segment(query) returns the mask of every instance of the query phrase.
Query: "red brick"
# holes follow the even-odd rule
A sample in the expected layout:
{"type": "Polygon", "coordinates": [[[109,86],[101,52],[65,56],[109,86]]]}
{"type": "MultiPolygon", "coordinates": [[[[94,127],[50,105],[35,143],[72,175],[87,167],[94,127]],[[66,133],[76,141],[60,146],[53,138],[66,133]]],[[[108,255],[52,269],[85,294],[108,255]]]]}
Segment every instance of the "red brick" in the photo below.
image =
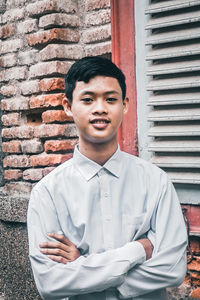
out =
{"type": "Polygon", "coordinates": [[[187,286],[191,286],[191,276],[190,278],[189,274],[185,274],[187,275],[185,276],[183,284],[187,286]]]}
{"type": "Polygon", "coordinates": [[[3,160],[3,164],[4,168],[8,167],[21,168],[28,167],[29,165],[29,160],[28,156],[24,155],[9,155],[11,156],[6,156],[3,160]]]}
{"type": "Polygon", "coordinates": [[[11,195],[18,194],[30,194],[32,188],[32,184],[27,182],[11,182],[13,183],[9,183],[5,184],[4,189],[4,193],[7,194],[13,194],[11,195]]]}
{"type": "Polygon", "coordinates": [[[43,169],[43,176],[45,176],[49,174],[49,173],[55,169],[55,167],[47,167],[43,169]]]}
{"type": "Polygon", "coordinates": [[[39,63],[30,67],[30,78],[37,78],[45,76],[53,75],[53,76],[63,75],[67,74],[67,73],[69,69],[72,64],[72,62],[56,61],[49,61],[51,62],[47,62],[39,63]]]}
{"type": "Polygon", "coordinates": [[[46,28],[47,28],[57,25],[55,26],[70,27],[75,27],[79,26],[79,20],[78,16],[74,15],[70,15],[65,13],[55,13],[46,15],[40,17],[39,23],[39,27],[46,28]]]}
{"type": "Polygon", "coordinates": [[[200,238],[198,237],[191,237],[190,240],[190,246],[193,253],[197,255],[200,255],[200,238]]]}
{"type": "Polygon", "coordinates": [[[73,150],[75,146],[77,143],[77,139],[72,139],[67,140],[49,140],[45,142],[45,152],[53,152],[66,151],[73,150]]]}
{"type": "Polygon", "coordinates": [[[21,144],[21,148],[23,153],[39,153],[43,152],[43,144],[38,140],[30,139],[32,140],[22,141],[21,144]]]}
{"type": "Polygon", "coordinates": [[[5,170],[4,173],[4,179],[7,180],[17,180],[21,178],[22,178],[22,171],[18,169],[12,169],[8,170],[5,170]]]}
{"type": "Polygon", "coordinates": [[[83,42],[87,44],[94,42],[99,42],[104,41],[110,39],[111,39],[111,29],[110,24],[108,25],[106,25],[88,30],[83,33],[83,42]]]}
{"type": "Polygon", "coordinates": [[[66,28],[53,28],[55,29],[46,30],[46,31],[34,33],[27,36],[27,41],[30,46],[34,46],[44,44],[46,44],[50,42],[62,41],[69,42],[78,42],[79,40],[79,33],[77,30],[66,28]]]}
{"type": "Polygon", "coordinates": [[[0,67],[12,67],[16,65],[17,63],[17,58],[16,54],[7,54],[9,55],[2,56],[0,59],[0,67]]]}
{"type": "Polygon", "coordinates": [[[109,53],[111,53],[111,41],[106,41],[108,42],[103,42],[101,43],[88,46],[85,47],[85,50],[86,56],[94,56],[101,55],[109,53]]]}
{"type": "Polygon", "coordinates": [[[21,153],[21,145],[19,141],[12,141],[8,142],[3,142],[2,145],[2,151],[5,153],[21,153]]]}
{"type": "Polygon", "coordinates": [[[20,96],[15,98],[5,99],[1,101],[1,109],[7,111],[24,110],[25,110],[29,109],[29,105],[28,98],[27,98],[20,96]]]}
{"type": "Polygon", "coordinates": [[[27,126],[21,126],[19,127],[3,128],[2,131],[2,137],[6,138],[7,139],[13,139],[17,138],[22,139],[31,139],[33,136],[33,127],[27,126]]]}
{"type": "Polygon", "coordinates": [[[199,262],[195,259],[193,259],[191,263],[188,264],[188,270],[199,271],[200,271],[200,260],[199,262]]]}
{"type": "Polygon", "coordinates": [[[97,9],[101,9],[103,8],[110,7],[110,0],[86,0],[85,6],[86,4],[86,10],[89,11],[97,9]]]}
{"type": "Polygon", "coordinates": [[[49,60],[57,58],[62,59],[78,59],[82,58],[83,54],[83,47],[78,45],[70,45],[48,44],[44,49],[40,51],[40,58],[42,61],[49,60]]]}
{"type": "Polygon", "coordinates": [[[110,9],[103,9],[105,10],[96,11],[86,15],[85,20],[86,25],[89,27],[92,25],[93,26],[99,25],[103,25],[109,23],[110,23],[110,9]]]}
{"type": "Polygon", "coordinates": [[[200,299],[200,287],[199,287],[194,290],[192,292],[190,296],[193,298],[198,299],[200,299]]]}
{"type": "Polygon", "coordinates": [[[36,169],[30,168],[32,169],[28,169],[23,172],[23,178],[24,180],[33,181],[40,181],[38,180],[42,179],[43,175],[43,169],[36,169]]]}
{"type": "Polygon", "coordinates": [[[34,136],[37,137],[43,138],[44,137],[57,137],[61,136],[70,137],[76,137],[77,135],[77,133],[76,128],[74,124],[67,124],[63,125],[57,124],[47,124],[49,125],[44,124],[46,125],[41,125],[34,128],[34,136]]]}
{"type": "Polygon", "coordinates": [[[40,81],[40,87],[41,91],[46,91],[44,92],[48,91],[63,90],[65,89],[65,85],[64,78],[45,78],[40,81]]]}
{"type": "Polygon", "coordinates": [[[77,11],[77,6],[75,2],[73,0],[67,1],[67,6],[66,4],[66,0],[45,0],[41,1],[36,1],[35,3],[27,5],[26,9],[29,15],[32,16],[37,16],[44,15],[48,13],[57,11],[58,12],[68,12],[73,13],[77,11]]]}
{"type": "Polygon", "coordinates": [[[55,166],[62,163],[67,160],[71,158],[72,156],[72,154],[71,153],[67,154],[45,154],[47,153],[39,155],[31,156],[30,159],[30,166],[34,167],[39,166],[55,166]]]}
{"type": "Polygon", "coordinates": [[[37,31],[38,30],[37,21],[36,19],[30,19],[26,20],[22,22],[17,25],[17,32],[20,34],[29,33],[35,31],[37,31]]]}
{"type": "Polygon", "coordinates": [[[40,87],[39,80],[30,80],[26,81],[23,81],[20,85],[20,89],[22,94],[25,95],[30,95],[36,93],[38,93],[40,91],[40,87]]]}
{"type": "Polygon", "coordinates": [[[13,39],[15,40],[10,40],[2,42],[0,46],[0,54],[6,54],[10,52],[17,52],[21,47],[22,49],[23,43],[24,42],[20,39],[13,39]]]}
{"type": "Polygon", "coordinates": [[[190,276],[191,275],[192,284],[196,286],[200,286],[200,272],[196,273],[198,272],[191,272],[190,276]]]}
{"type": "Polygon", "coordinates": [[[18,55],[18,61],[19,65],[30,65],[38,62],[38,50],[34,50],[36,49],[27,51],[23,52],[20,52],[18,55]]]}
{"type": "Polygon", "coordinates": [[[44,123],[49,123],[60,122],[73,121],[73,118],[66,115],[66,113],[62,110],[49,110],[47,111],[42,113],[42,119],[44,123]]]}
{"type": "Polygon", "coordinates": [[[62,104],[63,99],[66,97],[64,93],[58,93],[58,94],[40,95],[36,97],[34,96],[31,97],[30,102],[30,108],[35,108],[48,107],[52,106],[51,107],[61,106],[62,104]]]}
{"type": "Polygon", "coordinates": [[[7,24],[1,27],[0,28],[0,37],[1,39],[5,39],[13,35],[14,33],[14,28],[11,24],[7,24]]]}
{"type": "Polygon", "coordinates": [[[25,15],[25,9],[23,8],[18,8],[14,9],[8,10],[4,13],[3,18],[3,22],[6,23],[14,22],[18,20],[23,19],[25,15]]]}
{"type": "Polygon", "coordinates": [[[27,71],[26,67],[15,67],[7,69],[2,72],[2,81],[16,80],[25,79],[27,76],[27,71]]]}
{"type": "Polygon", "coordinates": [[[11,114],[6,114],[2,116],[2,122],[4,126],[15,126],[20,125],[21,121],[20,114],[18,113],[9,113],[11,114]]]}
{"type": "Polygon", "coordinates": [[[47,167],[45,168],[39,168],[35,169],[31,168],[24,171],[23,174],[23,179],[29,181],[38,181],[48,174],[49,173],[55,168],[53,167],[47,167]]]}
{"type": "Polygon", "coordinates": [[[13,85],[6,85],[2,86],[0,91],[2,95],[10,97],[11,96],[16,95],[19,89],[18,88],[15,84],[15,86],[13,85]]]}

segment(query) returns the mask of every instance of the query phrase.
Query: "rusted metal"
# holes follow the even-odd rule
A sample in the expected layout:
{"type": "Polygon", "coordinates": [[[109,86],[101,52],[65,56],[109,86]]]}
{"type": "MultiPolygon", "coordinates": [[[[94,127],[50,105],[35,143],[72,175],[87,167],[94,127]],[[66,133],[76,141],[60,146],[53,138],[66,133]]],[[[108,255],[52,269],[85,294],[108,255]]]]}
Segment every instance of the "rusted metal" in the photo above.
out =
{"type": "Polygon", "coordinates": [[[112,49],[112,59],[123,71],[126,77],[127,89],[127,95],[130,102],[129,107],[129,111],[125,117],[123,121],[122,125],[119,130],[118,135],[119,142],[121,149],[131,154],[138,155],[137,138],[137,105],[136,100],[137,92],[136,94],[135,58],[135,35],[134,12],[134,0],[126,0],[124,4],[124,0],[111,0],[111,9],[112,49]]]}
{"type": "Polygon", "coordinates": [[[184,210],[184,213],[189,223],[189,234],[191,235],[200,236],[200,206],[192,205],[182,205],[182,210],[184,210]]]}

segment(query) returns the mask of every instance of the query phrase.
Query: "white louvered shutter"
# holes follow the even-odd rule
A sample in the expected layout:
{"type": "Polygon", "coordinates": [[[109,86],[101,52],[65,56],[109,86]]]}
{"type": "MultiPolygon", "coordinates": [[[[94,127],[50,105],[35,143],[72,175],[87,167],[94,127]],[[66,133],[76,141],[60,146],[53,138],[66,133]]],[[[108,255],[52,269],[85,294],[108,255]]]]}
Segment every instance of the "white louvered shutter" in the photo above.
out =
{"type": "Polygon", "coordinates": [[[153,152],[153,162],[166,171],[169,175],[174,183],[196,184],[200,184],[200,0],[174,0],[170,1],[162,0],[151,0],[146,8],[145,12],[148,18],[146,29],[148,37],[146,43],[149,49],[146,56],[149,66],[147,70],[147,75],[150,79],[147,89],[151,93],[148,100],[148,104],[152,109],[147,119],[152,122],[152,126],[149,131],[149,136],[153,137],[153,141],[149,145],[149,151],[153,152]]]}

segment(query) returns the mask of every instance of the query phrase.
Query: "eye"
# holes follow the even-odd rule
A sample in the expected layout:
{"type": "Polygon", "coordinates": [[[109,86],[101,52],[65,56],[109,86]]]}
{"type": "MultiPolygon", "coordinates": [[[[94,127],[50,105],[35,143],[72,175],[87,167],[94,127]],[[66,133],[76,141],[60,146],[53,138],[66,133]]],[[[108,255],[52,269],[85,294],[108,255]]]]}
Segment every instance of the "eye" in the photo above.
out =
{"type": "Polygon", "coordinates": [[[92,101],[93,103],[93,99],[91,98],[85,97],[87,98],[82,98],[81,101],[87,104],[91,103],[92,101]]]}
{"type": "Polygon", "coordinates": [[[111,103],[117,101],[117,98],[110,97],[106,99],[106,101],[111,103]]]}

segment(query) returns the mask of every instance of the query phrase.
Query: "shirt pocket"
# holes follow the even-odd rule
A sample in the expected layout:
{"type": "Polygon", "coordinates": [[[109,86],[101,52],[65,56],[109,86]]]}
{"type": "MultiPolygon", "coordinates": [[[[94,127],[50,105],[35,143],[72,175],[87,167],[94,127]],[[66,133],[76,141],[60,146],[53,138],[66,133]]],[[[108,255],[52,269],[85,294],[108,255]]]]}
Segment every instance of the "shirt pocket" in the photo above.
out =
{"type": "Polygon", "coordinates": [[[140,229],[141,229],[142,225],[143,224],[145,219],[146,213],[143,213],[133,217],[129,215],[125,214],[123,216],[123,237],[125,242],[130,242],[134,240],[134,238],[140,229]]]}

